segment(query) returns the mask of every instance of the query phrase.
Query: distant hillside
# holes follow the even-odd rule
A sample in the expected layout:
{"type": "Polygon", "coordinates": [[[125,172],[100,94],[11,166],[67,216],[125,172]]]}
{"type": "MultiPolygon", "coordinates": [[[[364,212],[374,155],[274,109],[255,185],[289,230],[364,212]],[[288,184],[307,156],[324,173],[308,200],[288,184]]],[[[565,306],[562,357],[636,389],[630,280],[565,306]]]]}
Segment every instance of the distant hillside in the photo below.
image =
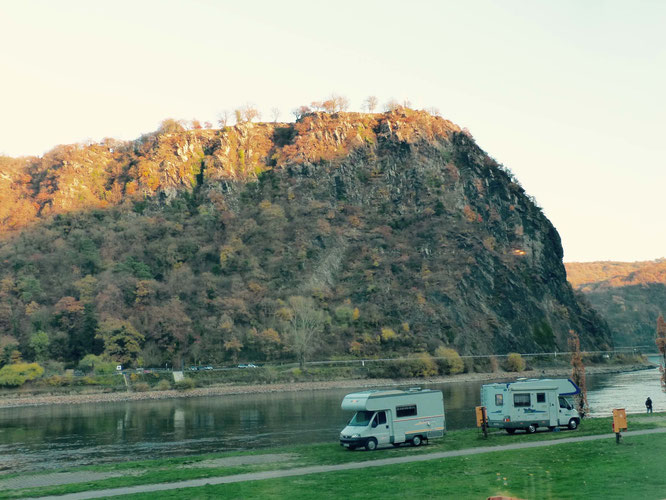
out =
{"type": "Polygon", "coordinates": [[[633,262],[609,262],[565,263],[568,278],[574,287],[584,293],[590,302],[608,321],[617,345],[654,345],[657,317],[666,312],[666,259],[658,259],[653,261],[633,262]]]}
{"type": "Polygon", "coordinates": [[[433,352],[438,346],[450,346],[465,354],[565,350],[568,330],[578,331],[584,348],[607,348],[611,342],[608,327],[584,301],[576,298],[566,279],[559,234],[511,175],[475,145],[474,140],[448,120],[402,108],[385,114],[309,113],[293,124],[245,123],[220,130],[187,130],[170,120],[158,131],[131,142],[105,141],[101,144],[60,146],[41,158],[0,158],[1,223],[5,234],[0,243],[0,345],[8,358],[16,344],[24,359],[52,358],[71,363],[90,353],[102,353],[149,365],[200,361],[218,363],[252,360],[294,359],[301,346],[295,332],[312,324],[322,329],[322,339],[308,348],[310,357],[369,356],[433,352]]]}

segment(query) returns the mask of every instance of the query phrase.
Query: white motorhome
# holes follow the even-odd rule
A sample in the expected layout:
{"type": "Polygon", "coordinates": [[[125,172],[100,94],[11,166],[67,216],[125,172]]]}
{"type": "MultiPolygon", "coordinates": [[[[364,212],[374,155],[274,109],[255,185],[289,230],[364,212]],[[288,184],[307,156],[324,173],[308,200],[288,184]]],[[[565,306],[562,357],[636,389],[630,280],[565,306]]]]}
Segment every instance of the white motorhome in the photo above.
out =
{"type": "Polygon", "coordinates": [[[344,397],[341,406],[343,410],[357,411],[340,435],[340,444],[352,450],[363,447],[370,451],[381,445],[391,444],[395,446],[408,442],[415,447],[431,438],[442,437],[445,431],[445,418],[442,392],[433,390],[411,389],[407,390],[371,390],[349,394],[344,397]]]}
{"type": "Polygon", "coordinates": [[[517,429],[522,429],[529,433],[535,433],[538,427],[548,427],[551,431],[564,425],[572,430],[577,428],[581,419],[580,415],[574,408],[574,402],[572,396],[580,393],[580,389],[571,379],[520,379],[514,382],[506,383],[498,383],[483,385],[481,389],[481,405],[486,407],[489,427],[502,428],[512,435],[517,429]]]}

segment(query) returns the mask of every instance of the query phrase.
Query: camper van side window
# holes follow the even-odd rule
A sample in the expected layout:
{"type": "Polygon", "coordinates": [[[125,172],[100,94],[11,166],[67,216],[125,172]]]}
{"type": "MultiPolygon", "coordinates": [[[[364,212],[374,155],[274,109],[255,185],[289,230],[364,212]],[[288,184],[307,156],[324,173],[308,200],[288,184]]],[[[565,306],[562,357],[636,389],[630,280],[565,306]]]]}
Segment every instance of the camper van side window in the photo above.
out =
{"type": "Polygon", "coordinates": [[[397,406],[396,409],[396,417],[399,418],[403,417],[416,416],[417,414],[417,409],[416,405],[411,405],[407,406],[397,406]]]}
{"type": "Polygon", "coordinates": [[[537,403],[545,403],[546,401],[545,393],[537,393],[537,403]]]}
{"type": "Polygon", "coordinates": [[[514,394],[514,407],[527,407],[531,406],[530,398],[530,394],[514,394]]]}
{"type": "Polygon", "coordinates": [[[502,406],[503,404],[503,394],[496,394],[495,397],[495,406],[502,406]]]}

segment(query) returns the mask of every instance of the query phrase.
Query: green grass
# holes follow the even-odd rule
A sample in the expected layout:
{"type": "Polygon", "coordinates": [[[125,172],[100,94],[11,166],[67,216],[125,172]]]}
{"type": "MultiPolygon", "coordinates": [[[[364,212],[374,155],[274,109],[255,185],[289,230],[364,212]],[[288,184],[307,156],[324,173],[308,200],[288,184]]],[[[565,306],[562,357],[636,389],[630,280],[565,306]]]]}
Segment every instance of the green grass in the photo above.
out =
{"type": "Polygon", "coordinates": [[[526,499],[623,499],[630,498],[653,499],[662,498],[666,489],[666,477],[663,473],[663,458],[666,453],[666,435],[632,437],[619,446],[611,439],[589,443],[573,443],[537,449],[509,451],[350,471],[315,474],[307,476],[193,488],[127,496],[126,499],[172,498],[205,499],[221,498],[230,499],[253,498],[271,499],[286,498],[293,500],[317,498],[431,498],[480,499],[499,494],[526,499]]]}
{"type": "MultiPolygon", "coordinates": [[[[585,419],[577,431],[539,432],[533,435],[517,434],[510,436],[503,431],[492,430],[487,440],[475,429],[449,432],[444,438],[432,441],[430,445],[417,448],[407,446],[379,450],[373,453],[361,451],[351,452],[334,443],[295,446],[247,452],[237,452],[101,465],[71,469],[67,471],[86,471],[128,473],[118,477],[92,482],[0,492],[0,498],[17,498],[37,495],[56,495],[84,491],[147,484],[151,484],[230,475],[268,470],[276,470],[315,465],[332,465],[471,448],[483,446],[499,446],[516,443],[559,439],[589,435],[605,434],[611,432],[611,418],[585,419]],[[294,458],[286,461],[210,468],[196,465],[206,460],[232,457],[264,455],[289,452],[294,458]]],[[[528,475],[540,471],[540,464],[550,463],[541,458],[552,453],[563,456],[559,459],[553,458],[554,463],[566,464],[568,454],[556,450],[574,445],[565,444],[555,447],[509,452],[498,452],[499,457],[512,457],[518,463],[523,462],[531,465],[527,475],[532,482],[545,481],[553,471],[545,468],[535,476],[528,475]],[[528,460],[516,459],[527,452],[536,454],[528,460]]],[[[666,427],[666,413],[651,415],[629,415],[630,430],[666,427]]],[[[479,465],[489,461],[495,463],[496,458],[489,459],[490,455],[438,461],[437,470],[448,469],[461,461],[463,465],[467,459],[479,465]]],[[[581,455],[587,449],[595,450],[606,446],[608,440],[615,447],[614,439],[579,444],[583,446],[574,455],[581,455]]],[[[635,437],[627,440],[617,449],[632,449],[643,442],[643,437],[635,437]]],[[[223,486],[231,489],[233,495],[243,496],[243,488],[255,488],[244,484],[223,486]]],[[[431,466],[420,464],[411,464],[401,466],[410,470],[415,467],[419,470],[418,474],[426,474],[431,466]]],[[[311,476],[281,481],[292,481],[296,484],[310,484],[311,476]]],[[[379,470],[369,469],[355,474],[381,477],[379,470]]],[[[666,436],[645,436],[656,443],[666,441],[666,436]]],[[[466,478],[470,473],[476,478],[475,468],[466,472],[454,472],[466,478]]],[[[323,478],[334,473],[315,476],[325,483],[329,480],[323,478]]],[[[510,468],[515,478],[520,476],[519,469],[510,468]]],[[[202,489],[195,492],[205,498],[207,494],[202,489]]],[[[660,461],[663,456],[652,456],[653,461],[660,461]]],[[[651,455],[649,447],[640,453],[651,455]]],[[[256,495],[264,495],[258,489],[256,495]]]]}

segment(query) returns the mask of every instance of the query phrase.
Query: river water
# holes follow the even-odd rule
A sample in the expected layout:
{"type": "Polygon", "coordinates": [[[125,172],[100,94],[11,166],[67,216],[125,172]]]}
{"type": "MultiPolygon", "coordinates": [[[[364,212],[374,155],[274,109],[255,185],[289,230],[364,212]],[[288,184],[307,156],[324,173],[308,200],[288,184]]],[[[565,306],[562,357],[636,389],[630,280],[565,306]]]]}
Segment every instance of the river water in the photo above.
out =
{"type": "MultiPolygon", "coordinates": [[[[171,399],[167,400],[46,406],[0,409],[0,474],[25,471],[52,470],[73,466],[103,463],[271,447],[299,443],[336,442],[339,432],[351,415],[340,410],[340,401],[350,388],[296,392],[171,399]]],[[[658,370],[653,369],[610,375],[587,375],[589,405],[593,416],[609,416],[612,408],[623,407],[631,414],[645,411],[644,402],[648,395],[653,399],[655,411],[666,411],[666,395],[661,391],[658,370]]],[[[423,386],[443,390],[448,430],[475,427],[474,407],[478,405],[481,382],[460,383],[423,386]]]]}

